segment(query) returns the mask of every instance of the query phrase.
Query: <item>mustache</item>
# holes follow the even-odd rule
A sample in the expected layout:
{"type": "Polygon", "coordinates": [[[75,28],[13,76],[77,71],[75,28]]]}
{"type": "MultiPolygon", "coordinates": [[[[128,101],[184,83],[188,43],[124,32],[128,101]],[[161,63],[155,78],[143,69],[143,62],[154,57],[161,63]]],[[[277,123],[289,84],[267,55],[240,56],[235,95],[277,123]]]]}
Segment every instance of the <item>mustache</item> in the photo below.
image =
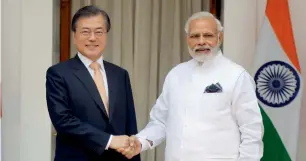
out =
{"type": "Polygon", "coordinates": [[[205,46],[197,46],[192,50],[195,52],[197,50],[211,49],[210,50],[213,48],[207,45],[203,45],[205,46]]]}

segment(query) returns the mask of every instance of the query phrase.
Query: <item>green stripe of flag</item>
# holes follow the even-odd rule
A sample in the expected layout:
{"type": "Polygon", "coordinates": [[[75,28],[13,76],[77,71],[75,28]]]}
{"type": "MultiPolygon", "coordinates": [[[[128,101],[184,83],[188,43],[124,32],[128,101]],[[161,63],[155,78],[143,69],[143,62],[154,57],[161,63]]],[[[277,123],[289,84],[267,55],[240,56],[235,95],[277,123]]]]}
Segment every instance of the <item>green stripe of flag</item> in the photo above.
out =
{"type": "Polygon", "coordinates": [[[262,158],[261,161],[291,161],[291,159],[279,135],[277,131],[269,117],[264,111],[260,105],[259,105],[261,110],[262,118],[263,116],[264,130],[265,130],[263,139],[264,145],[264,153],[262,158]]]}

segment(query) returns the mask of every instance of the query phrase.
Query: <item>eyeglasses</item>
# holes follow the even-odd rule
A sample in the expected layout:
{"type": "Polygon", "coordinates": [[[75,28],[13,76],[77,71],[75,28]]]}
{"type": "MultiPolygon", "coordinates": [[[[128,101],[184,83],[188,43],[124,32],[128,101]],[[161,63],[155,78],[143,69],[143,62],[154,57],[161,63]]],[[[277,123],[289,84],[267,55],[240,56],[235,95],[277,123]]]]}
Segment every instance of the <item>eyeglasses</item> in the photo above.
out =
{"type": "Polygon", "coordinates": [[[198,40],[202,37],[200,36],[203,36],[203,39],[210,41],[215,40],[217,37],[219,32],[215,33],[194,33],[188,34],[188,37],[193,40],[198,40]]]}
{"type": "Polygon", "coordinates": [[[84,31],[80,31],[81,36],[86,37],[84,38],[89,38],[92,34],[93,33],[95,37],[99,37],[98,38],[103,36],[103,35],[107,33],[107,32],[100,30],[94,31],[86,30],[82,30],[84,31]]]}

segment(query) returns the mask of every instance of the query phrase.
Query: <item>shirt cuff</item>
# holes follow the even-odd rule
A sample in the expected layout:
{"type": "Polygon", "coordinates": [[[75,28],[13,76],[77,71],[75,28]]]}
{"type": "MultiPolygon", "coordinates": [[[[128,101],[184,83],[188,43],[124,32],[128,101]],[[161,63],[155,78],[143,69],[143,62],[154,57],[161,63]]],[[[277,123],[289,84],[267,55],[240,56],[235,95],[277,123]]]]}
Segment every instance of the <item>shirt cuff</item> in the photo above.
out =
{"type": "Polygon", "coordinates": [[[105,148],[105,150],[108,150],[109,147],[112,139],[112,135],[111,134],[108,142],[105,148]]]}
{"type": "Polygon", "coordinates": [[[138,139],[140,142],[142,147],[141,148],[141,152],[146,151],[144,150],[152,149],[152,147],[149,141],[145,139],[141,138],[138,137],[138,139]]]}

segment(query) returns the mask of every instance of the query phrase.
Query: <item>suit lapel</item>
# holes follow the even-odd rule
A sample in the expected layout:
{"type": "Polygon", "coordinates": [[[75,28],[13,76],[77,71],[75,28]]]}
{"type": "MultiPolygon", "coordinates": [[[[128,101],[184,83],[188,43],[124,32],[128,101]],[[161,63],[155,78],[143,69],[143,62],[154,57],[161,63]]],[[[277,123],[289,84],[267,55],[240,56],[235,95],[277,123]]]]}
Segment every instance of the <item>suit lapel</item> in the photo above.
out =
{"type": "Polygon", "coordinates": [[[107,115],[107,113],[101,98],[96,86],[90,74],[84,65],[78,57],[79,56],[74,56],[76,57],[71,60],[73,60],[72,62],[73,72],[77,78],[81,81],[90,94],[92,98],[93,98],[97,105],[98,105],[105,115],[106,117],[107,115]]]}
{"type": "Polygon", "coordinates": [[[118,78],[117,78],[115,73],[111,68],[110,64],[108,62],[102,61],[104,62],[104,66],[106,74],[108,86],[108,90],[109,108],[109,117],[111,122],[112,118],[112,117],[114,113],[115,109],[116,95],[118,83],[118,78]]]}

